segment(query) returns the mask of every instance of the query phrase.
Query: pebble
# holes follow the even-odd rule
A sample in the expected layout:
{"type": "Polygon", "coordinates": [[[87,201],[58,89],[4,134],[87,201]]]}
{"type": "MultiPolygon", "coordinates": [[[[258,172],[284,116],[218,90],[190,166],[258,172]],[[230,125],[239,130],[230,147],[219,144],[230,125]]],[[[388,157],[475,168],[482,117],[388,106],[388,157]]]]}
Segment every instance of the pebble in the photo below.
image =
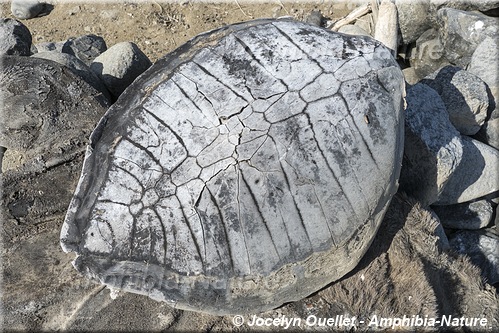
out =
{"type": "Polygon", "coordinates": [[[484,123],[487,116],[487,112],[489,105],[489,100],[486,85],[480,78],[473,74],[458,67],[450,66],[445,66],[425,78],[420,82],[433,88],[440,96],[446,106],[449,117],[451,122],[461,134],[468,135],[472,135],[476,134],[484,123]]]}
{"type": "Polygon", "coordinates": [[[122,42],[113,46],[93,60],[90,66],[91,70],[98,74],[109,90],[114,98],[118,98],[121,93],[142,73],[151,66],[151,62],[144,53],[140,50],[136,44],[129,42],[122,42]]]}
{"type": "Polygon", "coordinates": [[[499,236],[491,231],[493,229],[485,229],[483,230],[461,230],[449,236],[449,243],[452,249],[460,254],[464,254],[468,255],[473,263],[481,269],[482,276],[486,278],[488,283],[493,285],[499,283],[499,255],[498,251],[499,247],[499,236]]]}
{"type": "Polygon", "coordinates": [[[11,11],[12,15],[19,19],[29,19],[34,18],[42,14],[45,8],[45,4],[40,2],[37,0],[12,0],[11,5],[11,11]]]}
{"type": "Polygon", "coordinates": [[[432,206],[433,211],[438,215],[440,221],[444,227],[454,229],[463,229],[474,230],[487,227],[492,220],[493,210],[491,202],[487,200],[479,200],[460,204],[441,206],[432,206]]]}
{"type": "Polygon", "coordinates": [[[103,52],[107,50],[106,44],[103,38],[92,34],[88,34],[76,38],[72,38],[67,41],[63,48],[63,52],[71,54],[75,56],[82,61],[89,67],[93,60],[103,52]]]}
{"type": "Polygon", "coordinates": [[[0,55],[13,55],[28,56],[31,54],[32,36],[30,32],[26,26],[18,20],[9,18],[0,18],[0,55]]]}
{"type": "Polygon", "coordinates": [[[307,23],[317,26],[322,26],[324,18],[323,17],[320,11],[321,10],[314,10],[309,14],[307,15],[304,21],[307,23]]]}
{"type": "Polygon", "coordinates": [[[448,8],[443,8],[437,11],[437,21],[439,25],[439,37],[444,49],[446,58],[452,63],[465,69],[470,62],[473,54],[477,47],[486,37],[499,38],[499,18],[493,18],[477,12],[469,12],[448,8]]]}
{"type": "Polygon", "coordinates": [[[400,179],[400,189],[427,205],[432,204],[445,205],[465,202],[482,197],[499,190],[499,185],[497,181],[490,181],[499,179],[499,151],[478,141],[465,136],[461,136],[451,123],[444,103],[436,91],[426,85],[420,83],[407,87],[406,100],[407,104],[405,121],[406,131],[404,150],[404,159],[400,179]]]}

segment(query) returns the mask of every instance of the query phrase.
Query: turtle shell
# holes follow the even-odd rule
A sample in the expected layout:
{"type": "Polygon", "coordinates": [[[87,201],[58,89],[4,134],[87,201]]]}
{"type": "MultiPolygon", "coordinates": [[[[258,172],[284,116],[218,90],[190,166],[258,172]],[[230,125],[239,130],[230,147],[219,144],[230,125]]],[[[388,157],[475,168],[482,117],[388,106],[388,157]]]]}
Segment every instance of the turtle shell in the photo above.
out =
{"type": "Polygon", "coordinates": [[[365,36],[348,36],[292,20],[257,20],[228,26],[198,36],[157,62],[131,85],[108,111],[92,134],[80,181],[67,213],[61,235],[62,249],[78,254],[73,265],[83,274],[111,287],[146,295],[179,308],[218,314],[259,312],[301,299],[343,276],[354,268],[369,247],[397,186],[403,147],[403,107],[404,79],[396,62],[382,44],[365,36]]]}

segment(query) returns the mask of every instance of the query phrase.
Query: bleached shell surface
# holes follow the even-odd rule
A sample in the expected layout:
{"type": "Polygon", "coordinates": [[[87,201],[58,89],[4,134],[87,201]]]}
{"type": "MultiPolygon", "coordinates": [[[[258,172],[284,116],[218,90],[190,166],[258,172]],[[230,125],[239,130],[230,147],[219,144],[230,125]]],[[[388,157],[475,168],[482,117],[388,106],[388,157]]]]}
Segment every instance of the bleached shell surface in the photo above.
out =
{"type": "Polygon", "coordinates": [[[181,308],[220,314],[263,311],[306,296],[347,273],[356,265],[369,246],[392,196],[396,191],[403,146],[403,104],[404,82],[402,73],[386,48],[369,37],[351,37],[295,21],[258,20],[229,26],[200,35],[159,61],[129,87],[101,121],[92,135],[80,181],[61,232],[61,243],[65,251],[76,251],[75,267],[84,274],[112,287],[148,295],[181,308]]]}

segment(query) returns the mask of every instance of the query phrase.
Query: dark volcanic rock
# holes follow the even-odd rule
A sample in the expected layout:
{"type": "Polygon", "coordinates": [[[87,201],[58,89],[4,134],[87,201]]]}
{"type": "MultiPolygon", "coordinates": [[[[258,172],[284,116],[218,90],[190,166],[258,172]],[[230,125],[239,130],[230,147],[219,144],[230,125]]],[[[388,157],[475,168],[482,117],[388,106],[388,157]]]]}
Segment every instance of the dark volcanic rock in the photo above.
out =
{"type": "Polygon", "coordinates": [[[70,54],[75,56],[82,61],[89,67],[92,61],[102,53],[107,50],[107,45],[102,37],[91,34],[89,35],[85,35],[75,38],[71,38],[63,44],[62,52],[70,54]]]}
{"type": "Polygon", "coordinates": [[[48,52],[40,52],[33,55],[32,57],[46,59],[54,61],[71,69],[74,73],[78,75],[82,78],[89,84],[100,92],[105,96],[108,101],[111,101],[112,99],[110,94],[106,87],[99,77],[86,65],[80,60],[74,56],[66,53],[62,53],[57,51],[50,51],[48,52]]]}
{"type": "Polygon", "coordinates": [[[66,67],[52,61],[30,57],[4,56],[2,60],[2,70],[0,74],[0,83],[2,94],[3,119],[0,123],[0,146],[15,150],[39,160],[43,164],[57,163],[63,157],[65,150],[83,144],[93,128],[108,106],[107,100],[103,95],[66,67]],[[56,160],[49,161],[47,156],[57,156],[56,160]]]}
{"type": "Polygon", "coordinates": [[[0,55],[16,55],[29,56],[31,53],[32,37],[30,32],[26,26],[20,22],[14,19],[8,18],[0,18],[0,55]]]}

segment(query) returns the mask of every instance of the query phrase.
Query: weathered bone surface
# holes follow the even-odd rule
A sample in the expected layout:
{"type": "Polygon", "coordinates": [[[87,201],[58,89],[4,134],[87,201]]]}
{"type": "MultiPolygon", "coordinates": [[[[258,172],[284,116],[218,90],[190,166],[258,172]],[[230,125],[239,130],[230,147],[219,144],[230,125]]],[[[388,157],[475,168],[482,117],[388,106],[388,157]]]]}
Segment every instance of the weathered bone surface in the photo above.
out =
{"type": "Polygon", "coordinates": [[[369,37],[347,36],[295,21],[258,20],[225,27],[199,36],[160,60],[130,86],[104,116],[92,135],[80,181],[62,229],[61,242],[63,250],[76,252],[75,267],[85,275],[111,287],[147,295],[180,308],[219,314],[264,311],[309,295],[353,269],[368,248],[397,185],[403,148],[403,76],[389,50],[369,37]]]}

